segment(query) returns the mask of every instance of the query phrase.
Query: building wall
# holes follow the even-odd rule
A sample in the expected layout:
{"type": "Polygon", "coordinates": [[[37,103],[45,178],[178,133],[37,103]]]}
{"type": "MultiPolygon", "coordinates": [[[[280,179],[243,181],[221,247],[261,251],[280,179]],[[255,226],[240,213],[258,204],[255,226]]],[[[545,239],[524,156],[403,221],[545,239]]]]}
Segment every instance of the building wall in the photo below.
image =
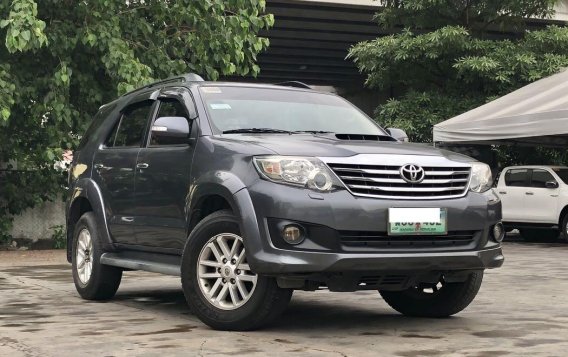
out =
{"type": "Polygon", "coordinates": [[[559,1],[559,2],[556,8],[556,13],[554,17],[555,20],[564,21],[568,21],[568,0],[563,0],[565,1],[559,1]]]}
{"type": "Polygon", "coordinates": [[[34,241],[51,238],[54,232],[52,227],[65,224],[65,219],[64,202],[61,200],[57,200],[53,202],[47,202],[27,210],[19,216],[14,217],[13,226],[11,233],[11,236],[16,239],[26,239],[34,241]]]}

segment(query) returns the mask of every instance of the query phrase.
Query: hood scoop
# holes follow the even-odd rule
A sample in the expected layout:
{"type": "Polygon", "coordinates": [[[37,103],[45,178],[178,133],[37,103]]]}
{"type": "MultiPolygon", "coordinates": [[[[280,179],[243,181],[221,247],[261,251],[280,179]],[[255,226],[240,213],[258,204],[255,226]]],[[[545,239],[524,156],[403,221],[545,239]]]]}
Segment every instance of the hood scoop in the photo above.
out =
{"type": "Polygon", "coordinates": [[[355,134],[335,134],[336,138],[340,140],[359,141],[397,141],[397,140],[389,136],[385,135],[377,135],[355,134]]]}

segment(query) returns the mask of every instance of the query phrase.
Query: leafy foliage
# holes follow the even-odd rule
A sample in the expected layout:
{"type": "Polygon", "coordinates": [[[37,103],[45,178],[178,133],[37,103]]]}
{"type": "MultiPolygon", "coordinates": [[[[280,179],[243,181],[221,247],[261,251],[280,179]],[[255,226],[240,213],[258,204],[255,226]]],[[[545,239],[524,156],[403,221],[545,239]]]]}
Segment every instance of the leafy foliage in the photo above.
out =
{"type": "Polygon", "coordinates": [[[53,167],[64,149],[74,149],[82,132],[100,105],[125,92],[158,78],[164,78],[180,73],[197,72],[214,81],[223,75],[256,75],[260,68],[255,64],[257,54],[267,48],[269,40],[257,36],[258,32],[273,25],[273,16],[265,13],[265,0],[180,0],[174,1],[152,0],[97,0],[81,1],[59,0],[0,0],[0,39],[4,39],[4,46],[0,46],[0,235],[9,228],[9,214],[17,214],[36,203],[53,198],[61,189],[65,177],[53,167]]]}
{"type": "MultiPolygon", "coordinates": [[[[568,65],[568,28],[553,25],[541,30],[529,31],[524,28],[528,17],[546,17],[552,15],[555,1],[541,0],[512,0],[500,1],[478,0],[459,1],[447,0],[386,0],[386,9],[375,16],[380,26],[385,29],[401,24],[406,27],[398,33],[357,44],[350,50],[349,57],[354,60],[361,72],[367,75],[366,85],[375,88],[390,88],[398,95],[376,110],[376,118],[383,123],[408,130],[411,139],[424,142],[431,142],[433,125],[519,88],[533,81],[555,73],[568,65]]],[[[515,156],[503,154],[503,159],[515,156]]]]}

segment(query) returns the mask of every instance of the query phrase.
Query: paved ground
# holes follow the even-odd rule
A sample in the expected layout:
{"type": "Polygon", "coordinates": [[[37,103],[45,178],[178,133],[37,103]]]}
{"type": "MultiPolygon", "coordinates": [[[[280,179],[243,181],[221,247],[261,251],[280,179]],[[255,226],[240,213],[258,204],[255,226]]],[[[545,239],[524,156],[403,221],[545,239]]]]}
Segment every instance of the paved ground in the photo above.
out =
{"type": "Polygon", "coordinates": [[[501,269],[488,272],[478,298],[467,310],[453,318],[437,320],[406,318],[395,313],[373,292],[354,293],[296,292],[289,308],[278,324],[266,330],[247,333],[232,333],[212,331],[188,312],[177,278],[137,272],[126,273],[116,298],[108,303],[87,302],[79,299],[72,284],[69,266],[65,263],[63,252],[0,252],[0,356],[95,356],[246,355],[297,356],[301,355],[378,356],[392,355],[405,357],[430,356],[567,356],[568,347],[568,244],[535,244],[507,243],[505,247],[506,265],[501,269]]]}

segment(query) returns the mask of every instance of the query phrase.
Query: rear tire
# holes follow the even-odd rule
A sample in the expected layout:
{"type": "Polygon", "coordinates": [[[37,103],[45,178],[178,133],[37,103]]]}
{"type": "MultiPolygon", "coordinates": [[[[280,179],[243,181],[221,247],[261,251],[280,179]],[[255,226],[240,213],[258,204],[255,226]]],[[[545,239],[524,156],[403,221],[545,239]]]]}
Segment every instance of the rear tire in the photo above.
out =
{"type": "Polygon", "coordinates": [[[561,221],[560,230],[560,239],[563,241],[568,243],[568,213],[565,213],[561,221]]]}
{"type": "Polygon", "coordinates": [[[240,331],[253,330],[271,322],[284,312],[291,298],[292,290],[279,288],[274,278],[258,275],[251,271],[246,260],[246,256],[237,218],[230,211],[223,210],[214,213],[204,218],[192,231],[184,249],[181,271],[182,285],[187,302],[195,315],[202,321],[214,329],[240,331]]]}
{"type": "Polygon", "coordinates": [[[91,212],[87,212],[80,218],[75,227],[72,244],[72,266],[73,278],[77,291],[83,299],[92,300],[104,300],[112,298],[115,294],[120,284],[122,276],[122,269],[115,267],[104,265],[100,263],[100,258],[103,253],[102,244],[98,230],[94,214],[91,212]]]}
{"type": "Polygon", "coordinates": [[[381,295],[387,304],[397,311],[406,316],[439,318],[451,316],[465,309],[473,300],[477,294],[480,288],[483,276],[483,271],[476,271],[471,274],[466,281],[457,283],[444,283],[443,280],[436,285],[422,285],[402,291],[380,291],[381,295]]]}
{"type": "Polygon", "coordinates": [[[523,229],[520,229],[520,234],[524,241],[531,242],[544,242],[554,240],[558,238],[559,233],[557,230],[547,229],[536,229],[527,228],[523,229]]]}

